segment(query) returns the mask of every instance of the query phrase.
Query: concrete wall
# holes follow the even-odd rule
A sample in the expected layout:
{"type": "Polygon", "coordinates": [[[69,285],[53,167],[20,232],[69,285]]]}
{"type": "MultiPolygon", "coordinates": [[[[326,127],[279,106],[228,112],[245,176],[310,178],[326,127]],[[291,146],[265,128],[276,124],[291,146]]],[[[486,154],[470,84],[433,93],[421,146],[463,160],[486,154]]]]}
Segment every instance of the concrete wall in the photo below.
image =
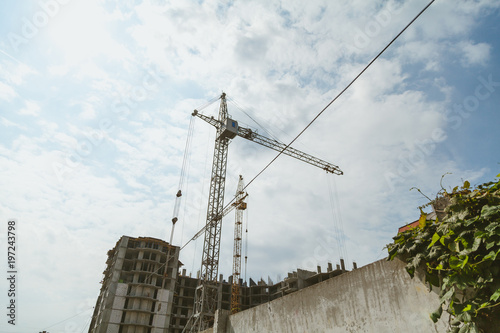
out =
{"type": "Polygon", "coordinates": [[[293,332],[372,333],[399,333],[446,332],[446,320],[444,318],[435,325],[428,316],[439,306],[439,298],[436,292],[430,291],[418,277],[411,279],[404,268],[405,264],[398,260],[388,262],[384,259],[275,300],[230,316],[222,312],[218,313],[225,318],[218,318],[221,327],[214,327],[213,331],[218,333],[263,332],[293,332]],[[222,325],[226,326],[223,330],[222,325]]]}

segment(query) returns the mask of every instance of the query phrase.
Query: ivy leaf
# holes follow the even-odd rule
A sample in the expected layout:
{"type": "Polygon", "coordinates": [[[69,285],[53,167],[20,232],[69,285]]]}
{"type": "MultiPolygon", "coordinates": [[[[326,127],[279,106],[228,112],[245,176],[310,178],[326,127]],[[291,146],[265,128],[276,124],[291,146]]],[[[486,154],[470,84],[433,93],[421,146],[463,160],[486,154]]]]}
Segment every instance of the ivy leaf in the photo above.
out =
{"type": "Polygon", "coordinates": [[[469,258],[466,254],[465,256],[455,257],[456,256],[451,256],[449,261],[450,267],[450,268],[455,269],[459,269],[457,268],[463,269],[466,264],[467,264],[469,258]]]}
{"type": "Polygon", "coordinates": [[[409,264],[406,267],[406,269],[408,273],[411,277],[412,278],[414,277],[415,269],[414,267],[409,264]]]}
{"type": "Polygon", "coordinates": [[[471,249],[471,252],[473,252],[477,251],[482,241],[482,238],[478,237],[477,237],[473,239],[475,240],[474,241],[471,249]]]}
{"type": "Polygon", "coordinates": [[[387,260],[390,261],[392,261],[396,256],[398,252],[398,247],[396,246],[388,246],[388,253],[389,255],[387,260]]]}
{"type": "Polygon", "coordinates": [[[439,240],[442,245],[445,246],[446,246],[445,242],[446,238],[446,236],[450,234],[451,233],[452,233],[451,229],[450,231],[447,235],[443,235],[440,239],[441,240],[439,240]]]}
{"type": "Polygon", "coordinates": [[[495,261],[496,259],[497,254],[500,252],[500,250],[496,252],[494,251],[490,251],[483,259],[484,261],[489,260],[495,261]]]}
{"type": "Polygon", "coordinates": [[[440,301],[442,302],[440,303],[443,303],[447,301],[454,295],[455,290],[452,286],[452,289],[451,287],[449,291],[442,296],[440,301]]]}
{"type": "Polygon", "coordinates": [[[469,323],[463,326],[462,326],[458,332],[459,333],[480,333],[480,332],[477,327],[474,323],[469,323]]]}
{"type": "Polygon", "coordinates": [[[484,229],[487,231],[491,234],[493,234],[495,230],[499,225],[499,223],[497,222],[493,222],[495,223],[491,223],[484,229]]]}
{"type": "Polygon", "coordinates": [[[459,267],[460,265],[460,261],[458,257],[452,256],[451,256],[449,260],[449,262],[450,268],[455,269],[459,267]]]}
{"type": "Polygon", "coordinates": [[[434,312],[430,314],[430,317],[435,324],[440,318],[443,310],[441,304],[434,312]]]}
{"type": "Polygon", "coordinates": [[[496,302],[497,300],[500,296],[500,288],[496,290],[490,298],[490,300],[496,302]]]}
{"type": "Polygon", "coordinates": [[[492,248],[492,247],[496,245],[494,244],[497,242],[493,241],[491,242],[486,243],[486,249],[488,250],[492,248]]]}
{"type": "Polygon", "coordinates": [[[421,216],[420,216],[418,224],[419,224],[420,229],[422,229],[426,226],[427,220],[426,221],[427,217],[427,213],[425,213],[421,211],[421,216]]]}
{"type": "Polygon", "coordinates": [[[485,207],[484,205],[481,211],[481,217],[488,220],[495,215],[499,213],[500,213],[500,206],[490,206],[486,205],[485,207]]]}
{"type": "Polygon", "coordinates": [[[479,310],[486,307],[490,305],[492,303],[486,302],[482,304],[481,304],[478,310],[479,310]]]}
{"type": "Polygon", "coordinates": [[[469,313],[465,312],[464,312],[460,314],[458,319],[462,321],[462,322],[469,323],[472,319],[471,315],[469,313]]]}
{"type": "Polygon", "coordinates": [[[432,247],[441,237],[439,234],[435,233],[434,234],[432,238],[431,242],[427,248],[428,249],[432,247]]]}
{"type": "Polygon", "coordinates": [[[420,217],[416,228],[400,234],[393,238],[395,242],[387,247],[391,259],[401,255],[407,263],[406,269],[412,278],[419,267],[425,266],[425,282],[441,289],[440,300],[442,306],[431,314],[430,318],[436,323],[442,316],[442,311],[446,311],[455,318],[448,329],[450,333],[479,333],[478,323],[481,319],[478,313],[500,303],[500,266],[497,261],[500,257],[500,179],[493,182],[481,184],[472,189],[468,181],[464,182],[463,186],[454,188],[452,193],[446,192],[442,195],[450,202],[445,211],[445,218],[435,223],[427,222],[427,214],[420,209],[420,217]]]}

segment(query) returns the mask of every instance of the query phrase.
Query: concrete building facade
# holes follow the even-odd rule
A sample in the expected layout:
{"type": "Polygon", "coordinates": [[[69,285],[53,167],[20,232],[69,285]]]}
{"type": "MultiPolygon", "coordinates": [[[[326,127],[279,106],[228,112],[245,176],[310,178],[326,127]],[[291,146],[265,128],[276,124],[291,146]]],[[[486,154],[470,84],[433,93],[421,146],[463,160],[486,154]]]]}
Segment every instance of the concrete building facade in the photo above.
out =
{"type": "Polygon", "coordinates": [[[170,325],[174,291],[176,283],[178,268],[181,264],[178,260],[179,248],[171,245],[164,241],[149,237],[132,238],[123,235],[112,250],[108,251],[107,266],[103,274],[102,286],[98,297],[88,333],[164,333],[170,325]]]}
{"type": "MultiPolygon", "coordinates": [[[[195,291],[199,283],[198,277],[187,276],[185,268],[180,273],[179,248],[159,239],[144,237],[135,238],[123,236],[112,250],[108,251],[107,265],[89,329],[89,333],[160,333],[181,333],[193,312],[195,291]]],[[[330,263],[324,273],[319,265],[316,272],[299,269],[290,273],[284,280],[274,283],[269,279],[256,282],[251,278],[247,284],[240,279],[240,289],[241,309],[245,310],[268,302],[347,272],[341,259],[341,265],[337,265],[335,270],[330,263]]],[[[218,285],[218,308],[222,310],[230,310],[232,275],[226,282],[220,274],[218,285]]]]}

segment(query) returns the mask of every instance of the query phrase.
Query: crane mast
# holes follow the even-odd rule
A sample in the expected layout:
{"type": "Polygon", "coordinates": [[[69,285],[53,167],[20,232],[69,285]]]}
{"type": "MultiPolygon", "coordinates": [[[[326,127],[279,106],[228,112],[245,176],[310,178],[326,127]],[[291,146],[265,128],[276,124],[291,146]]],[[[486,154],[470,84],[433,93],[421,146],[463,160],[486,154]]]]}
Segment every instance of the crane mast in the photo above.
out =
{"type": "Polygon", "coordinates": [[[209,328],[213,325],[215,313],[217,306],[217,280],[220,249],[221,225],[224,209],[223,209],[228,149],[230,140],[239,136],[300,160],[320,168],[327,172],[339,175],[343,174],[339,167],[288,146],[278,141],[263,136],[250,129],[239,127],[237,121],[229,118],[227,109],[226,94],[222,92],[219,110],[218,119],[200,114],[197,110],[193,111],[192,116],[197,116],[215,127],[217,131],[215,142],[206,220],[204,243],[202,257],[200,283],[196,289],[194,311],[183,331],[200,332],[209,328]]]}
{"type": "Polygon", "coordinates": [[[235,215],[234,240],[233,255],[232,288],[231,289],[231,313],[236,313],[241,310],[240,293],[241,264],[242,233],[243,211],[248,207],[244,200],[247,196],[244,191],[243,177],[240,174],[236,195],[236,199],[235,204],[236,208],[235,215]]]}
{"type": "MultiPolygon", "coordinates": [[[[201,283],[197,286],[195,297],[194,312],[187,325],[191,332],[199,332],[209,328],[213,325],[214,315],[217,308],[217,282],[221,229],[221,224],[223,208],[227,161],[228,147],[230,139],[235,137],[232,134],[227,132],[223,126],[218,126],[214,148],[214,150],[208,202],[204,243],[202,256],[201,275],[201,283]]],[[[228,118],[227,106],[224,92],[221,97],[218,119],[218,123],[225,124],[228,118]]]]}

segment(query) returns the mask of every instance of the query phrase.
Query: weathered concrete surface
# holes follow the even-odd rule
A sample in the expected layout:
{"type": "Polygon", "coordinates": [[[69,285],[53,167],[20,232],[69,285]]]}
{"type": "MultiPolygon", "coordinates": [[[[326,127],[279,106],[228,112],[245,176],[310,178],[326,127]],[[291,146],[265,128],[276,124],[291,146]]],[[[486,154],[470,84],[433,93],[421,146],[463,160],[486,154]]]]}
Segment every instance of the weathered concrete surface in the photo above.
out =
{"type": "Polygon", "coordinates": [[[275,300],[230,316],[225,320],[218,318],[227,328],[223,331],[214,326],[214,332],[238,333],[245,332],[293,332],[302,333],[306,332],[359,333],[399,333],[446,332],[446,322],[444,318],[435,325],[428,316],[439,306],[439,297],[435,292],[431,292],[418,277],[411,279],[404,268],[404,263],[398,260],[388,262],[384,259],[358,269],[275,300]]]}

